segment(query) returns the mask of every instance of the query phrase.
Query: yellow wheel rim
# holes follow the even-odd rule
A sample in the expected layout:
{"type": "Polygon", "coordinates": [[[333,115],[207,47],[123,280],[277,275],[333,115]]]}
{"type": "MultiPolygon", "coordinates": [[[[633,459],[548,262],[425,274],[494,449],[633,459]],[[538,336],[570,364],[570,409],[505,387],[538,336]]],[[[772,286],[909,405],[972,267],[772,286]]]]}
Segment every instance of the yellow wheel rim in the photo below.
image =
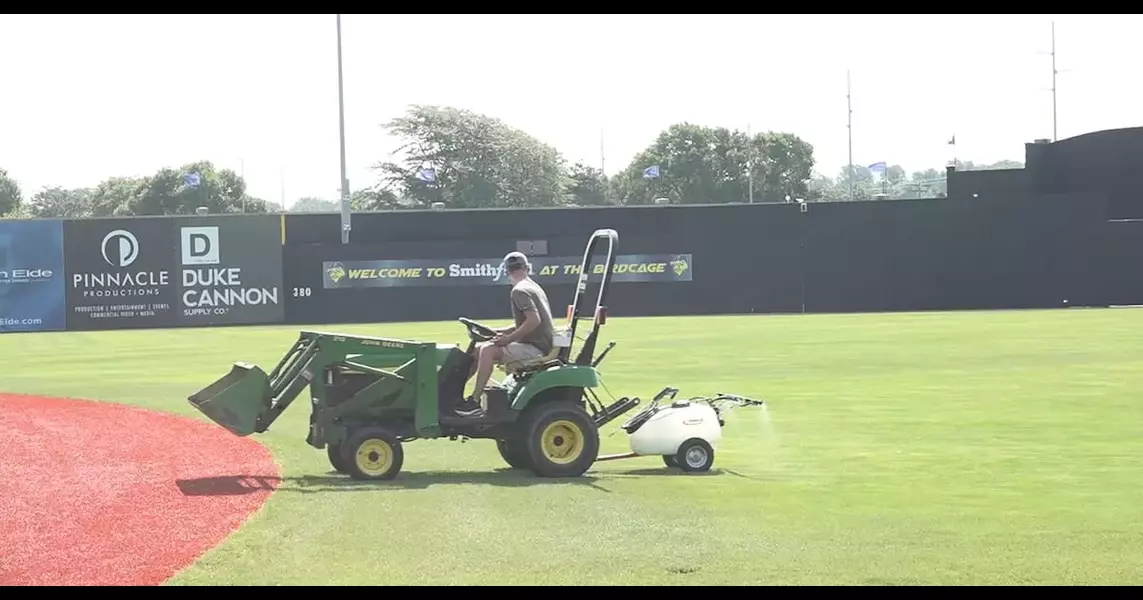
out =
{"type": "Polygon", "coordinates": [[[583,452],[585,444],[585,436],[578,425],[565,419],[549,424],[543,431],[541,435],[541,445],[543,453],[546,459],[557,464],[570,464],[579,458],[583,452]]]}
{"type": "Polygon", "coordinates": [[[389,444],[382,440],[376,439],[370,439],[361,444],[357,450],[355,458],[356,465],[361,472],[369,476],[381,476],[393,465],[393,451],[389,444]]]}

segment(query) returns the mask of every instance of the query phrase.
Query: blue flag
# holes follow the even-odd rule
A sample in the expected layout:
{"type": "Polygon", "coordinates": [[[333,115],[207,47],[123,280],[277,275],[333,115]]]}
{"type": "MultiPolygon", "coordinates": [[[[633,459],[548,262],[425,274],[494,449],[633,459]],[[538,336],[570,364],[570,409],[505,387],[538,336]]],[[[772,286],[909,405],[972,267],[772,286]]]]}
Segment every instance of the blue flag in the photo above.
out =
{"type": "Polygon", "coordinates": [[[436,176],[435,171],[431,168],[422,168],[416,175],[419,180],[429,183],[436,182],[436,176]]]}
{"type": "Polygon", "coordinates": [[[643,178],[647,179],[657,178],[660,177],[659,165],[653,165],[643,170],[643,178]]]}
{"type": "Polygon", "coordinates": [[[201,175],[197,172],[187,174],[184,178],[184,183],[189,187],[198,187],[201,182],[201,175]]]}
{"type": "Polygon", "coordinates": [[[886,163],[884,161],[880,162],[874,163],[868,166],[868,169],[872,172],[885,172],[887,168],[886,163]]]}

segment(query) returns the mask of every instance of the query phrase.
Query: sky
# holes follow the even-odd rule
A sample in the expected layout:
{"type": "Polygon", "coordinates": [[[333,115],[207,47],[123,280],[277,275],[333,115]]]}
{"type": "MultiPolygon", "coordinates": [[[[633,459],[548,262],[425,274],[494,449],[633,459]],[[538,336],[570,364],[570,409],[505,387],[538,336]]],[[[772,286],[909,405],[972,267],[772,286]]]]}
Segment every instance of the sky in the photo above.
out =
{"type": "MultiPolygon", "coordinates": [[[[1143,83],[1137,75],[1143,52],[1143,16],[1131,15],[562,15],[342,15],[342,34],[347,170],[351,190],[376,182],[371,166],[388,158],[397,145],[382,125],[416,103],[468,109],[496,117],[558,148],[565,156],[616,173],[672,123],[686,122],[744,130],[793,132],[813,145],[818,171],[836,177],[848,161],[847,70],[851,81],[853,163],[898,163],[910,171],[941,167],[953,157],[980,163],[1023,158],[1023,143],[1052,136],[1051,21],[1056,21],[1058,138],[1143,124],[1143,83]]],[[[339,183],[336,16],[323,15],[0,15],[0,163],[30,196],[43,186],[88,187],[112,176],[140,176],[202,159],[243,174],[253,196],[289,205],[301,197],[337,198],[339,183]]]]}

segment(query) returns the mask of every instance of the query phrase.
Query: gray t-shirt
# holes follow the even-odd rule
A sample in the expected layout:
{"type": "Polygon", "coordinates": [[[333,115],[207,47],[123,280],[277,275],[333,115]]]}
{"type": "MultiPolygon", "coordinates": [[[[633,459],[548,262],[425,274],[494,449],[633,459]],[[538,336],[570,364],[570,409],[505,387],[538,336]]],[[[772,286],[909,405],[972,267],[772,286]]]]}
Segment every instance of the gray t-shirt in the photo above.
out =
{"type": "Polygon", "coordinates": [[[537,283],[529,278],[525,278],[512,288],[510,295],[515,326],[519,327],[524,323],[526,311],[533,310],[537,311],[540,321],[539,325],[526,336],[516,341],[533,345],[545,355],[552,349],[554,332],[551,313],[549,303],[545,292],[537,283]]]}

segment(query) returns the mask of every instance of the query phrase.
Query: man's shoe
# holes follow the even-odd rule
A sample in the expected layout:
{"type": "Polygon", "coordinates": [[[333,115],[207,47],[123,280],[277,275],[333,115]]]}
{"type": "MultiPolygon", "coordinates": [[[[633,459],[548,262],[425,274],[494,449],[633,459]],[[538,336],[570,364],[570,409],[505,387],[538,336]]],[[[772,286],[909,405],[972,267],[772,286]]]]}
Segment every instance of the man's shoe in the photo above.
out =
{"type": "Polygon", "coordinates": [[[468,397],[454,409],[456,414],[463,417],[473,417],[483,415],[483,410],[479,403],[472,397],[468,397]]]}

